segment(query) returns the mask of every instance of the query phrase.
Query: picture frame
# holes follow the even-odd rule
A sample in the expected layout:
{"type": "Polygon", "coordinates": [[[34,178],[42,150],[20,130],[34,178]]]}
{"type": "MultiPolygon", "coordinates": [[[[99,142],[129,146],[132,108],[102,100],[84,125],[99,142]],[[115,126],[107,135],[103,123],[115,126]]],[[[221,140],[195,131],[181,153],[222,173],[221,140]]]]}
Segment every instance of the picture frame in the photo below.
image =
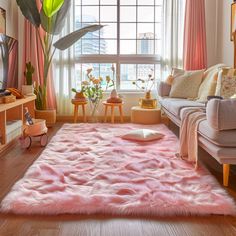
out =
{"type": "Polygon", "coordinates": [[[0,33],[6,34],[6,10],[0,7],[0,33]]]}
{"type": "Polygon", "coordinates": [[[231,41],[234,41],[233,33],[235,32],[236,28],[236,2],[235,2],[231,4],[231,24],[230,37],[231,41]]]}

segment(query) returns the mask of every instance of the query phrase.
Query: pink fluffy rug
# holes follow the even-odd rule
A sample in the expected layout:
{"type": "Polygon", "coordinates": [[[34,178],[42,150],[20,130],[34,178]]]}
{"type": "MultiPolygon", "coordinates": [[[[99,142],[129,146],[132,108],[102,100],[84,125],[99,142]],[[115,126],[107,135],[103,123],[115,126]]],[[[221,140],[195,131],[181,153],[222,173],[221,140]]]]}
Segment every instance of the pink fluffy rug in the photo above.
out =
{"type": "Polygon", "coordinates": [[[149,215],[162,216],[216,214],[234,215],[236,211],[235,203],[220,186],[207,170],[201,167],[195,172],[193,165],[175,157],[178,146],[178,138],[163,125],[145,126],[145,128],[157,130],[166,135],[162,140],[144,143],[140,143],[123,140],[119,136],[131,130],[143,127],[138,125],[128,124],[119,125],[103,124],[66,124],[56,134],[38,159],[29,169],[23,178],[16,183],[10,192],[1,203],[1,211],[19,214],[45,214],[49,215],[66,213],[83,214],[103,213],[121,215],[149,215]]]}

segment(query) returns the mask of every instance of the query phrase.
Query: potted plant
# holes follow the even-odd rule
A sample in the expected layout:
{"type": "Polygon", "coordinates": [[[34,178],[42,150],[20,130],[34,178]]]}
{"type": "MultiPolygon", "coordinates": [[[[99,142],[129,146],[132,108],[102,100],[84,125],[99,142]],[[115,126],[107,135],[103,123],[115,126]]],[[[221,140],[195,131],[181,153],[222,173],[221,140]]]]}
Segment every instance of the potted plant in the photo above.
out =
{"type": "Polygon", "coordinates": [[[31,62],[27,62],[29,63],[26,63],[26,69],[24,73],[25,78],[26,82],[26,85],[22,85],[22,94],[25,95],[32,95],[34,94],[33,81],[33,74],[35,70],[36,69],[32,66],[31,62]]]}
{"type": "Polygon", "coordinates": [[[54,42],[54,36],[59,34],[63,27],[65,22],[65,18],[68,12],[71,5],[71,0],[43,0],[39,1],[41,5],[41,9],[39,10],[36,3],[36,0],[16,0],[17,3],[23,15],[35,28],[42,48],[44,59],[44,69],[43,78],[41,83],[36,85],[35,89],[36,99],[36,110],[35,115],[37,118],[41,118],[46,119],[48,125],[50,125],[56,121],[56,111],[48,109],[47,104],[47,86],[51,78],[48,76],[53,57],[56,49],[63,50],[67,49],[86,34],[100,29],[104,26],[96,24],[84,27],[71,33],[68,35],[59,39],[58,41],[54,42]],[[44,29],[44,35],[40,34],[40,29],[44,29]]]}

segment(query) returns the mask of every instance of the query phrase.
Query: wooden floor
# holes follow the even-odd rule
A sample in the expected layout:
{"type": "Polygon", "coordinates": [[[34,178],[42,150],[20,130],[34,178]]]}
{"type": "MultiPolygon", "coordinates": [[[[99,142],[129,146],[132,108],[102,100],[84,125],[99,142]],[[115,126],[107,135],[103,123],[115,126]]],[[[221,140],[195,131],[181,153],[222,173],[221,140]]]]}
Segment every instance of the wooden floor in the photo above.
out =
{"type": "MultiPolygon", "coordinates": [[[[162,218],[140,218],[128,217],[90,216],[67,215],[48,217],[50,216],[26,216],[4,215],[0,215],[0,236],[56,236],[60,235],[71,236],[75,235],[84,236],[98,236],[102,235],[107,236],[160,236],[164,235],[175,236],[177,235],[182,236],[236,236],[236,217],[215,216],[207,217],[184,217],[162,218]]],[[[27,169],[39,155],[43,149],[39,145],[39,143],[34,142],[30,150],[22,150],[18,145],[0,158],[0,200],[6,195],[14,183],[23,176],[27,169]]],[[[210,157],[200,149],[200,155],[202,160],[207,166],[211,166],[210,170],[221,183],[222,174],[220,166],[210,157]]],[[[231,172],[230,181],[230,187],[227,189],[231,195],[236,197],[236,175],[231,172]]],[[[50,137],[62,126],[58,123],[57,126],[50,130],[50,137]]]]}

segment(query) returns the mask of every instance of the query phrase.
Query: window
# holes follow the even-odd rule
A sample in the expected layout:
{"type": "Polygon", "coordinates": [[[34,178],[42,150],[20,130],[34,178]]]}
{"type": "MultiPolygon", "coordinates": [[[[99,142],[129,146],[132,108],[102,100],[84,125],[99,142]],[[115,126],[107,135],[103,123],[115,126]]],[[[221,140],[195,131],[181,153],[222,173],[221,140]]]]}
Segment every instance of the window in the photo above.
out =
{"type": "Polygon", "coordinates": [[[160,79],[160,59],[162,27],[162,0],[75,0],[74,15],[75,22],[74,23],[76,29],[91,24],[98,23],[106,26],[99,32],[89,33],[74,46],[74,50],[76,63],[76,85],[80,84],[88,67],[94,67],[94,72],[99,76],[103,76],[111,74],[110,66],[115,65],[116,71],[116,89],[124,91],[137,91],[138,89],[134,82],[139,79],[146,79],[152,70],[156,80],[160,79]]]}

